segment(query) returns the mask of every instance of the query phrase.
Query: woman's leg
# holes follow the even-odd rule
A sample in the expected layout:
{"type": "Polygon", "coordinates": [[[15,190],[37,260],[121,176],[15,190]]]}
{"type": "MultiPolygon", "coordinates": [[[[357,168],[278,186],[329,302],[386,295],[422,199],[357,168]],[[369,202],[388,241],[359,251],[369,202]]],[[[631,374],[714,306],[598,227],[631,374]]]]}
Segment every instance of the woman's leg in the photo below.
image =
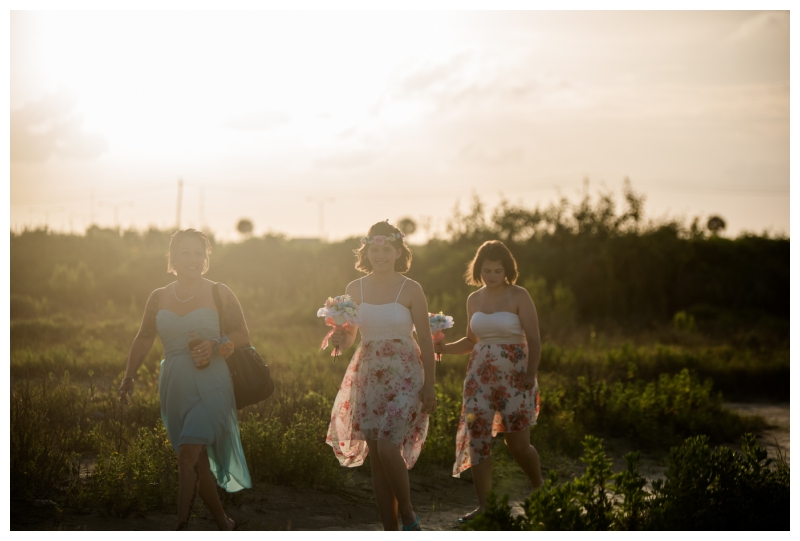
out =
{"type": "Polygon", "coordinates": [[[178,510],[176,530],[186,530],[190,521],[193,504],[198,492],[198,487],[200,479],[199,462],[200,453],[204,450],[204,445],[194,444],[185,444],[179,446],[178,455],[178,472],[179,476],[178,499],[178,510]]]}
{"type": "Polygon", "coordinates": [[[371,469],[373,488],[384,530],[397,530],[397,522],[398,518],[397,501],[392,491],[388,480],[384,471],[384,466],[378,450],[378,442],[375,440],[368,440],[367,443],[369,450],[369,458],[371,469]]]}
{"type": "Polygon", "coordinates": [[[492,488],[492,468],[491,455],[477,464],[473,464],[472,469],[471,467],[474,486],[478,500],[479,507],[474,511],[466,516],[469,517],[484,510],[488,496],[492,488]]]}
{"type": "Polygon", "coordinates": [[[216,488],[216,480],[210,469],[210,465],[206,449],[203,449],[198,461],[199,471],[199,495],[209,509],[217,524],[220,530],[231,530],[234,522],[226,516],[216,488]]]}
{"type": "Polygon", "coordinates": [[[377,439],[377,448],[386,481],[394,497],[400,517],[404,526],[409,527],[417,521],[410,498],[410,487],[407,467],[398,446],[389,439],[377,439]]]}
{"type": "Polygon", "coordinates": [[[540,461],[538,453],[530,443],[530,426],[520,431],[505,433],[505,441],[513,457],[528,477],[534,490],[538,489],[542,486],[543,482],[541,471],[540,461]]]}

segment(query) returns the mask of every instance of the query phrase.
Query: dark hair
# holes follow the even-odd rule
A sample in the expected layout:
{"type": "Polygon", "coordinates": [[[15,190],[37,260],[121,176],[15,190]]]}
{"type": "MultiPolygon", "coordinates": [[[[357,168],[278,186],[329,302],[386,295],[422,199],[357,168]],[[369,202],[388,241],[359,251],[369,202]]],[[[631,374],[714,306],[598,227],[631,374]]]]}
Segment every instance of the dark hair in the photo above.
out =
{"type": "Polygon", "coordinates": [[[481,270],[482,265],[486,260],[493,261],[499,261],[502,265],[505,271],[505,281],[509,284],[514,284],[518,276],[517,264],[513,256],[507,247],[501,241],[495,240],[490,241],[486,241],[477,251],[474,258],[468,265],[465,275],[465,280],[468,285],[478,286],[483,285],[481,270]]]}
{"type": "MultiPolygon", "coordinates": [[[[395,260],[394,270],[400,273],[404,273],[409,270],[412,258],[411,252],[404,242],[403,237],[393,241],[387,241],[400,252],[400,257],[395,260]]],[[[354,250],[356,258],[355,268],[361,272],[368,273],[372,271],[372,266],[367,256],[367,251],[370,244],[362,244],[360,248],[354,250]]],[[[367,236],[372,237],[378,235],[387,236],[393,234],[403,234],[399,229],[389,224],[388,221],[378,222],[371,227],[367,236]]]]}
{"type": "Polygon", "coordinates": [[[177,252],[180,242],[187,238],[195,238],[201,241],[205,248],[206,254],[203,270],[200,274],[204,274],[209,269],[209,255],[211,252],[211,246],[208,237],[201,231],[191,228],[176,231],[170,238],[170,242],[167,257],[167,272],[177,274],[172,264],[172,260],[177,257],[177,252]]]}

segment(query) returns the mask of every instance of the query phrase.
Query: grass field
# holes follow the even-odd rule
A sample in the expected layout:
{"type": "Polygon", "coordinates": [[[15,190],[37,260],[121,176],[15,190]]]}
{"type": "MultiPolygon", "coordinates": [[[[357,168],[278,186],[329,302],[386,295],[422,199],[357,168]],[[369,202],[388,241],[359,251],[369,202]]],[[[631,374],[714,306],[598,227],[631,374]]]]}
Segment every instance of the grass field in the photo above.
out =
{"type": "MultiPolygon", "coordinates": [[[[160,419],[157,386],[161,350],[158,340],[138,374],[133,408],[119,406],[114,390],[122,375],[128,347],[137,330],[139,313],[110,305],[103,310],[14,319],[11,323],[11,501],[53,500],[67,514],[93,511],[121,519],[175,508],[177,475],[175,457],[160,419]]],[[[765,423],[759,417],[741,416],[722,407],[723,397],[759,396],[766,390],[788,394],[788,352],[778,350],[748,350],[696,339],[676,340],[670,345],[598,339],[575,345],[545,344],[540,369],[542,411],[531,437],[548,471],[556,472],[566,464],[575,464],[587,434],[626,440],[632,447],[662,455],[689,436],[708,435],[712,444],[736,443],[744,433],[763,430],[765,423]]],[[[347,351],[337,362],[317,349],[324,326],[278,327],[260,324],[258,315],[250,318],[252,340],[271,368],[277,389],[272,399],[240,411],[240,429],[247,462],[255,484],[336,493],[349,483],[354,471],[341,467],[324,441],[332,402],[352,351],[347,351]]],[[[428,437],[416,469],[442,475],[452,466],[466,356],[447,356],[437,366],[438,410],[432,415],[428,437]]],[[[499,475],[519,475],[501,445],[496,447],[499,475]]],[[[236,505],[236,496],[225,496],[227,505],[236,505]]]]}
{"type": "MultiPolygon", "coordinates": [[[[423,284],[431,311],[449,313],[457,322],[448,339],[463,331],[466,297],[472,289],[460,279],[475,250],[486,240],[503,239],[519,262],[519,283],[529,291],[536,305],[544,344],[538,377],[543,407],[531,436],[547,472],[561,478],[531,500],[518,483],[521,474],[501,442],[494,442],[493,455],[497,492],[513,493],[526,519],[514,522],[500,497],[483,528],[691,529],[720,526],[716,520],[727,515],[712,502],[745,502],[761,514],[736,513],[740,529],[782,527],[780,520],[765,524],[752,517],[788,517],[788,464],[771,462],[742,435],[770,430],[763,418],[736,413],[722,403],[789,402],[789,238],[745,234],[734,239],[672,220],[644,220],[641,197],[628,189],[624,209],[602,196],[529,209],[504,202],[489,213],[476,195],[469,214],[455,213],[447,223],[448,236],[413,247],[414,257],[408,276],[423,284]],[[642,482],[635,450],[659,473],[642,482]],[[766,491],[776,498],[749,499],[766,491]],[[693,515],[714,518],[701,523],[693,515]]],[[[76,516],[99,517],[92,527],[129,529],[133,519],[161,528],[176,508],[176,459],[160,419],[157,386],[161,347],[157,341],[138,374],[133,408],[120,407],[115,394],[147,295],[174,279],[164,271],[170,230],[123,231],[92,226],[81,236],[34,230],[11,234],[10,364],[11,388],[11,512],[29,528],[82,527],[76,516]],[[39,522],[41,506],[58,511],[39,522]]],[[[378,523],[369,489],[369,468],[342,469],[324,442],[331,406],[352,351],[335,362],[317,347],[327,329],[315,316],[316,306],[360,274],[352,267],[357,238],[310,244],[271,234],[234,243],[214,243],[208,279],[227,283],[241,300],[253,341],[272,369],[277,389],[272,399],[239,412],[242,443],[255,486],[245,494],[221,495],[228,509],[238,511],[252,529],[287,527],[286,517],[298,527],[372,527],[378,523]],[[358,502],[318,521],[282,503],[284,501],[358,502]],[[279,514],[271,520],[259,519],[268,509],[279,514]],[[280,503],[268,494],[282,493],[280,503]]],[[[437,516],[452,529],[453,517],[475,505],[468,482],[450,478],[467,356],[447,356],[436,368],[438,403],[420,459],[411,473],[415,502],[427,501],[426,522],[437,516]]]]}

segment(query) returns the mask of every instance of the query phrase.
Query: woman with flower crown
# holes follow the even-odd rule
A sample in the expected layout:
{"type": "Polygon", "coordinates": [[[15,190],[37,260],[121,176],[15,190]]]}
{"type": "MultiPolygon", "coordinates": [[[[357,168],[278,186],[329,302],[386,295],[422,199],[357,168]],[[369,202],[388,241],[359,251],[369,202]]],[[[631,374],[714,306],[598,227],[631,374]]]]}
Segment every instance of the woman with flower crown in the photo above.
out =
{"type": "Polygon", "coordinates": [[[542,351],[536,309],[527,289],[514,285],[518,274],[516,261],[506,246],[500,241],[487,241],[478,249],[465,274],[467,284],[482,287],[467,298],[468,321],[465,337],[453,343],[436,342],[435,349],[438,354],[471,354],[464,383],[462,411],[456,437],[456,459],[453,469],[454,478],[470,467],[479,505],[477,509],[458,519],[463,523],[483,511],[492,486],[491,446],[493,437],[502,432],[512,456],[528,477],[534,490],[543,484],[538,453],[530,441],[530,427],[535,424],[539,411],[539,395],[536,375],[542,351]]]}
{"type": "Polygon", "coordinates": [[[403,240],[404,235],[387,221],[374,224],[356,252],[356,268],[368,275],[349,283],[345,292],[359,304],[359,325],[336,329],[329,342],[335,347],[349,348],[355,340],[357,331],[361,330],[361,342],[348,367],[334,404],[326,440],[343,466],[354,467],[361,465],[369,453],[374,493],[384,530],[396,530],[399,516],[405,530],[420,530],[420,524],[411,504],[408,471],[416,462],[427,434],[428,416],[436,407],[434,387],[434,352],[430,332],[417,333],[418,345],[412,335],[412,328],[429,329],[427,304],[421,285],[401,275],[410,268],[411,253],[403,240]]]}

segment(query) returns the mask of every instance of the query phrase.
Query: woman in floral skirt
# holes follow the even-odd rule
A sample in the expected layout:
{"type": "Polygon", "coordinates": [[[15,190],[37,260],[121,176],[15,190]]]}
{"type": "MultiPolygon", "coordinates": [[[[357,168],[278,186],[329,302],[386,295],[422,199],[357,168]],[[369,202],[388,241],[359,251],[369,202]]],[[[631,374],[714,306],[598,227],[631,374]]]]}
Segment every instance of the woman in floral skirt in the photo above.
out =
{"type": "Polygon", "coordinates": [[[434,387],[434,354],[430,332],[418,333],[419,346],[412,336],[413,327],[427,330],[429,326],[427,303],[421,285],[401,275],[410,267],[411,253],[404,242],[402,232],[387,222],[379,222],[371,227],[356,254],[356,268],[368,275],[349,283],[345,291],[359,306],[360,325],[333,333],[329,342],[335,347],[348,348],[354,343],[357,330],[361,330],[361,343],[350,362],[333,406],[326,442],[330,445],[341,464],[350,467],[361,466],[369,452],[374,492],[384,530],[397,530],[398,515],[405,530],[420,530],[420,524],[411,504],[408,471],[416,462],[427,434],[428,416],[436,407],[434,387]]]}
{"type": "Polygon", "coordinates": [[[468,320],[466,337],[449,344],[436,343],[436,353],[451,354],[471,353],[463,390],[463,405],[456,438],[456,459],[452,474],[458,478],[461,472],[471,467],[479,505],[477,509],[461,518],[460,522],[468,521],[484,509],[492,484],[491,449],[492,437],[502,432],[512,456],[528,477],[534,490],[543,484],[538,453],[530,443],[530,427],[535,424],[539,409],[539,395],[536,375],[540,358],[541,347],[536,308],[527,290],[514,284],[518,275],[516,262],[507,247],[501,241],[487,241],[478,250],[465,275],[467,284],[484,286],[470,295],[467,301],[468,320]]]}

